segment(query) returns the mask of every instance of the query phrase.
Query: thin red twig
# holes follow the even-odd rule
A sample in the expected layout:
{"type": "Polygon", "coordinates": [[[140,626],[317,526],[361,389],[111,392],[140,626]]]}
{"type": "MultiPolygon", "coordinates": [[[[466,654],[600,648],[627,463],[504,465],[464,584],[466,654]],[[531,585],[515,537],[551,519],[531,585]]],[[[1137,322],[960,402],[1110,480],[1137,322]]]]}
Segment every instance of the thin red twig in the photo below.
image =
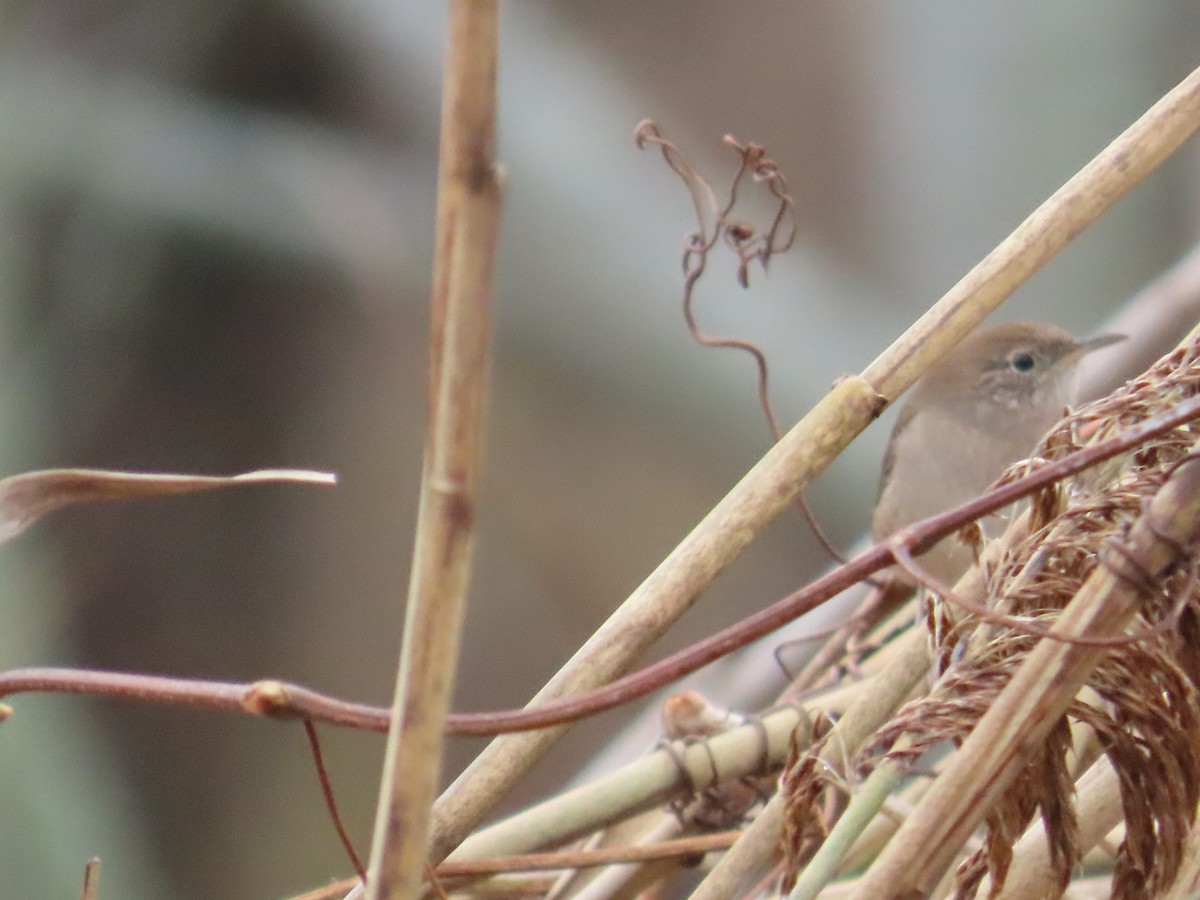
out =
{"type": "Polygon", "coordinates": [[[304,719],[303,723],[324,799],[329,813],[339,839],[345,850],[359,879],[366,883],[366,872],[349,836],[340,813],[324,761],[319,739],[314,723],[308,719],[304,719]]]}
{"type": "Polygon", "coordinates": [[[442,884],[437,871],[427,860],[424,865],[425,878],[433,891],[440,900],[450,900],[449,895],[442,884]]]}
{"type": "Polygon", "coordinates": [[[645,845],[608,847],[594,849],[513,855],[476,860],[445,861],[436,868],[437,875],[445,878],[487,875],[506,872],[577,869],[632,862],[640,862],[694,856],[712,851],[728,849],[741,835],[739,829],[712,834],[695,835],[645,845]]]}
{"type": "MultiPolygon", "coordinates": [[[[433,869],[427,869],[426,874],[442,879],[461,878],[475,878],[506,873],[582,869],[617,864],[694,857],[700,854],[728,849],[742,835],[738,829],[711,834],[696,835],[636,846],[623,846],[502,856],[476,860],[445,861],[433,869]]],[[[320,890],[291,898],[291,900],[314,900],[344,896],[355,884],[355,879],[346,879],[320,890]]]]}
{"type": "Polygon", "coordinates": [[[387,732],[391,710],[341,700],[298,685],[275,680],[267,680],[246,684],[139,674],[48,667],[11,670],[0,675],[0,697],[26,692],[81,694],[246,714],[287,720],[304,719],[371,731],[387,732]]]}

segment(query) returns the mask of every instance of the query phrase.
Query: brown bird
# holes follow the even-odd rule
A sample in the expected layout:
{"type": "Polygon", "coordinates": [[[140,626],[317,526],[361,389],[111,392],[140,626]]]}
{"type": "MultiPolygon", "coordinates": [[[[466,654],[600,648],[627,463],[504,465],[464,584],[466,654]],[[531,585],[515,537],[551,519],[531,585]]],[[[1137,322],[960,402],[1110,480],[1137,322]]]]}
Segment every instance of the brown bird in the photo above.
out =
{"type": "MultiPolygon", "coordinates": [[[[1032,322],[999,324],[970,334],[944,356],[917,382],[897,421],[886,450],[872,525],[873,536],[879,540],[911,523],[957,506],[985,492],[1009,465],[1027,457],[1076,397],[1078,364],[1086,354],[1125,338],[1121,335],[1103,335],[1081,342],[1054,325],[1032,322]]],[[[918,559],[921,565],[940,580],[953,584],[972,562],[970,551],[964,543],[950,536],[918,559]]],[[[982,522],[986,532],[997,528],[996,516],[982,522]]]]}

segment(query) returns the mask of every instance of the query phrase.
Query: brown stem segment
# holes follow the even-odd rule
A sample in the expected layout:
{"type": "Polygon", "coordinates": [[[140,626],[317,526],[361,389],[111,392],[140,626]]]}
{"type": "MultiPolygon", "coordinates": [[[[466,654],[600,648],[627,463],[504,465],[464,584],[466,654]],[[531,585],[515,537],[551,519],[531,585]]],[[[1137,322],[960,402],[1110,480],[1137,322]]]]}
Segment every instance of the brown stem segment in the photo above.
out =
{"type": "Polygon", "coordinates": [[[498,17],[497,0],[450,0],[439,160],[438,206],[431,309],[429,426],[403,643],[370,860],[367,891],[370,900],[418,897],[423,885],[430,812],[439,779],[443,731],[453,687],[471,568],[474,510],[480,464],[490,358],[490,291],[499,224],[499,189],[494,159],[498,17]]]}

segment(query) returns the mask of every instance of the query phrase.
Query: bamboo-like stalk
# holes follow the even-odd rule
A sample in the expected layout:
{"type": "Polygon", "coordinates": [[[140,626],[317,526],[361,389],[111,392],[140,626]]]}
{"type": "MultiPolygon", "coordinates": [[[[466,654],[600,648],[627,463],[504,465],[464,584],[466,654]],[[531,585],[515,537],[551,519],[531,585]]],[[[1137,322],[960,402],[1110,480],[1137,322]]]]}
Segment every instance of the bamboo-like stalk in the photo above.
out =
{"type": "MultiPolygon", "coordinates": [[[[1200,125],[1200,68],[1158,102],[1034,212],[864,371],[862,377],[845,379],[777,443],[644,582],[536,696],[534,703],[598,686],[622,673],[687,610],[744,549],[878,413],[882,405],[900,395],[923,371],[1006,299],[1015,289],[1180,146],[1200,125]]],[[[498,738],[489,745],[436,803],[431,855],[439,861],[468,834],[511,787],[566,730],[560,727],[498,738]]]]}
{"type": "Polygon", "coordinates": [[[746,725],[709,738],[704,744],[676,742],[674,756],[660,750],[632,762],[620,770],[550,798],[540,804],[470,836],[449,858],[456,861],[527,852],[537,848],[559,845],[641,811],[663,804],[693,783],[700,791],[715,783],[718,771],[724,780],[761,773],[765,760],[778,766],[785,760],[793,730],[804,721],[801,713],[788,707],[762,718],[762,728],[746,725]]]}
{"type": "Polygon", "coordinates": [[[882,647],[861,665],[863,680],[837,686],[803,702],[804,714],[795,706],[782,707],[762,717],[761,725],[747,724],[710,738],[702,745],[676,742],[674,758],[662,750],[643,756],[595,780],[553,796],[536,805],[472,834],[448,858],[457,861],[531,852],[542,847],[556,846],[661,804],[685,790],[708,788],[718,771],[723,780],[758,774],[765,767],[780,766],[785,761],[791,739],[805,747],[804,736],[793,734],[798,725],[803,730],[805,715],[821,713],[837,720],[878,680],[890,684],[893,672],[910,668],[896,658],[923,652],[925,636],[914,630],[882,647]],[[762,742],[766,736],[765,761],[762,742]]]}
{"type": "MultiPolygon", "coordinates": [[[[1031,754],[1068,707],[1090,672],[1104,655],[1104,648],[1044,640],[1032,651],[905,823],[860,881],[854,896],[863,900],[926,894],[937,885],[960,847],[986,815],[989,808],[1019,774],[1031,754]]],[[[1131,532],[1127,542],[1131,554],[1151,577],[1156,577],[1200,532],[1200,459],[1186,458],[1157,494],[1131,532]]],[[[1104,566],[1097,566],[1063,613],[1055,630],[1065,636],[1111,636],[1119,633],[1134,612],[1139,589],[1104,566]]]]}
{"type": "Polygon", "coordinates": [[[499,223],[499,191],[494,162],[495,98],[498,17],[496,0],[451,0],[440,143],[437,224],[431,305],[429,423],[419,513],[401,657],[372,846],[367,889],[370,900],[417,897],[422,886],[430,811],[440,771],[443,724],[449,707],[471,568],[473,525],[489,373],[491,277],[499,223]]]}
{"type": "MultiPolygon", "coordinates": [[[[913,628],[896,641],[897,651],[885,669],[870,682],[870,690],[863,690],[834,728],[827,743],[833,753],[843,751],[847,757],[884,722],[928,671],[929,659],[925,635],[913,628]]],[[[776,793],[733,848],[726,854],[693,894],[693,900],[711,900],[738,895],[778,850],[785,800],[781,793],[776,793]]]]}

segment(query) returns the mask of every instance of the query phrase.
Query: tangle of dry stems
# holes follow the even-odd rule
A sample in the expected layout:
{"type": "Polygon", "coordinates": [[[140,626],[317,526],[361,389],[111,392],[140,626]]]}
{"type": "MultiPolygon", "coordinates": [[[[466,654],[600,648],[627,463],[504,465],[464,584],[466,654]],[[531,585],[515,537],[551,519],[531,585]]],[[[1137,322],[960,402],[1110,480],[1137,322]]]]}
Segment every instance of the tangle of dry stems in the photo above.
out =
{"type": "MultiPolygon", "coordinates": [[[[1048,629],[1097,565],[1105,565],[1138,585],[1143,600],[1129,630],[1142,638],[1106,649],[1087,686],[1037,751],[1029,767],[988,814],[985,844],[960,865],[955,889],[959,897],[972,897],[986,871],[996,889],[1002,886],[1015,843],[1039,815],[1048,837],[1053,874],[1063,889],[1081,856],[1073,803],[1072,726],[1090,728],[1119,778],[1126,836],[1117,851],[1112,882],[1113,897],[1156,896],[1175,878],[1200,795],[1200,593],[1194,556],[1189,553],[1160,580],[1145,578],[1123,547],[1126,532],[1180,461],[1195,451],[1200,427],[1185,424],[1096,470],[1086,471],[1033,496],[1028,536],[1009,547],[986,575],[989,608],[1048,629]]],[[[963,741],[1040,639],[1026,628],[1007,627],[969,615],[956,619],[945,603],[934,614],[941,626],[931,630],[933,656],[946,664],[928,694],[902,708],[855,757],[856,770],[864,774],[884,758],[911,762],[942,743],[963,741]]],[[[1008,480],[1100,440],[1200,393],[1200,339],[1159,360],[1146,374],[1064,420],[1045,440],[1033,458],[1010,469],[1008,480]]],[[[819,820],[818,799],[834,786],[820,758],[832,749],[817,744],[794,758],[783,778],[788,805],[785,845],[793,871],[827,825],[819,820]]]]}

